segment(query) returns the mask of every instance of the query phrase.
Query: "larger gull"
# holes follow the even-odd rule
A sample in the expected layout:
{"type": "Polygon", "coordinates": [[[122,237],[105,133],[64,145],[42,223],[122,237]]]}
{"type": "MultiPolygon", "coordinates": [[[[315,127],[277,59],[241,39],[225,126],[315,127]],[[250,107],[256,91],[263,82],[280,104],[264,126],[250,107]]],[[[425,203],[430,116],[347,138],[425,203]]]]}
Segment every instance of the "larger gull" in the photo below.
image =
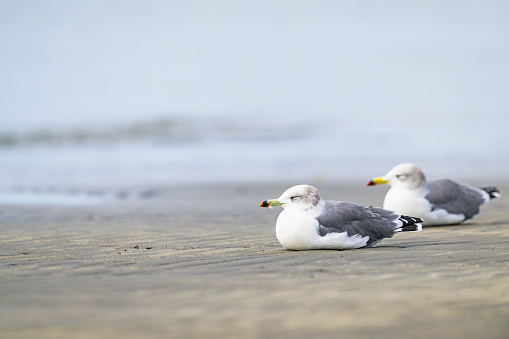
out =
{"type": "Polygon", "coordinates": [[[368,186],[387,183],[391,186],[384,199],[383,207],[401,213],[415,215],[425,219],[424,226],[458,224],[472,217],[478,213],[481,205],[500,195],[498,189],[492,186],[482,188],[478,188],[465,184],[460,184],[448,179],[426,181],[425,176],[419,167],[410,163],[405,163],[396,166],[383,176],[375,178],[368,182],[368,186]]]}
{"type": "Polygon", "coordinates": [[[297,185],[286,190],[278,199],[261,202],[260,207],[282,206],[284,210],[279,214],[276,224],[276,235],[283,248],[291,250],[331,249],[339,250],[354,249],[365,247],[371,247],[383,239],[392,237],[395,233],[404,232],[421,231],[421,225],[422,219],[404,216],[384,209],[373,207],[365,207],[354,203],[335,201],[326,201],[322,200],[317,189],[308,185],[297,185]]]}

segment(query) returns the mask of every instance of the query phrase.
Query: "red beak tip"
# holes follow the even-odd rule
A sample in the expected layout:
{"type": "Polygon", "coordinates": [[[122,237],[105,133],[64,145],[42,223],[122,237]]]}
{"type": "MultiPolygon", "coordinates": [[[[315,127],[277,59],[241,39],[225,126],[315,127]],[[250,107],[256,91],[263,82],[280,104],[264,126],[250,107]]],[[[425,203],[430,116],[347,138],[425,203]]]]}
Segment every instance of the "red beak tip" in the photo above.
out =
{"type": "Polygon", "coordinates": [[[268,202],[267,204],[267,200],[265,201],[264,201],[258,206],[261,207],[269,207],[268,202]]]}

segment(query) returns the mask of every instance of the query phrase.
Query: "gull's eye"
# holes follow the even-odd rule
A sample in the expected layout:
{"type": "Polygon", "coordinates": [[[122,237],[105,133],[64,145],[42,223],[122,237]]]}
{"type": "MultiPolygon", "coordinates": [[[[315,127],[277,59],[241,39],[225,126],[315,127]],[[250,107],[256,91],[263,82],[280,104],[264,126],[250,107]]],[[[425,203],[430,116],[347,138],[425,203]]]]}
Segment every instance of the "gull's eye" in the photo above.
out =
{"type": "Polygon", "coordinates": [[[398,175],[396,175],[397,178],[401,180],[404,180],[408,177],[406,175],[402,174],[398,175]]]}
{"type": "Polygon", "coordinates": [[[292,196],[291,199],[291,201],[296,201],[300,199],[300,196],[292,196]]]}

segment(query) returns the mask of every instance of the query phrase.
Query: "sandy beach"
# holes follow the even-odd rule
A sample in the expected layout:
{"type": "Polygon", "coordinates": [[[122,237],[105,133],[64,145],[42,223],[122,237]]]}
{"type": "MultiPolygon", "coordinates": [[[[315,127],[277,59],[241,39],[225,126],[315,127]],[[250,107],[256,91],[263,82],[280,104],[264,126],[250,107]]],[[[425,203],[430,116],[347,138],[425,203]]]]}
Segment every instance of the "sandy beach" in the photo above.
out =
{"type": "MultiPolygon", "coordinates": [[[[179,186],[160,188],[144,199],[80,206],[1,206],[0,211],[0,328],[2,338],[136,338],[159,337],[177,338],[194,337],[218,338],[231,337],[254,338],[288,337],[297,338],[509,338],[509,223],[507,217],[509,187],[501,187],[503,196],[483,207],[479,216],[460,226],[426,228],[420,233],[401,234],[383,241],[374,248],[346,251],[287,251],[282,249],[275,236],[275,222],[280,210],[257,208],[262,200],[276,198],[292,184],[270,184],[179,186]]],[[[325,183],[315,184],[324,199],[352,201],[366,205],[381,206],[386,189],[325,183]]]]}

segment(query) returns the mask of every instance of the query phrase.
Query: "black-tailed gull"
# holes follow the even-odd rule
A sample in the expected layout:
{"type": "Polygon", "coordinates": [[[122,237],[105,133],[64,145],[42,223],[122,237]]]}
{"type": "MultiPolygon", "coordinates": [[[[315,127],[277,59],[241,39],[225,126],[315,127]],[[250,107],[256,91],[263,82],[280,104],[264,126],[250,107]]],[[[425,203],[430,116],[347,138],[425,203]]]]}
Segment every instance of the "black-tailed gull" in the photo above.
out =
{"type": "Polygon", "coordinates": [[[494,186],[478,188],[465,184],[460,184],[448,179],[426,181],[425,176],[419,167],[410,163],[405,163],[396,166],[383,176],[375,178],[368,182],[367,186],[386,183],[391,186],[384,199],[383,208],[393,210],[399,213],[415,215],[425,219],[424,226],[458,224],[472,217],[478,213],[481,205],[500,195],[498,189],[494,186]]]}
{"type": "Polygon", "coordinates": [[[395,233],[402,232],[421,231],[421,225],[422,219],[404,216],[381,208],[371,207],[365,207],[354,203],[335,201],[326,201],[322,200],[317,189],[308,185],[297,185],[286,190],[278,199],[261,202],[260,207],[282,206],[284,210],[279,214],[276,224],[276,235],[283,248],[291,250],[331,249],[339,250],[353,249],[373,246],[384,238],[391,238],[395,233]]]}

